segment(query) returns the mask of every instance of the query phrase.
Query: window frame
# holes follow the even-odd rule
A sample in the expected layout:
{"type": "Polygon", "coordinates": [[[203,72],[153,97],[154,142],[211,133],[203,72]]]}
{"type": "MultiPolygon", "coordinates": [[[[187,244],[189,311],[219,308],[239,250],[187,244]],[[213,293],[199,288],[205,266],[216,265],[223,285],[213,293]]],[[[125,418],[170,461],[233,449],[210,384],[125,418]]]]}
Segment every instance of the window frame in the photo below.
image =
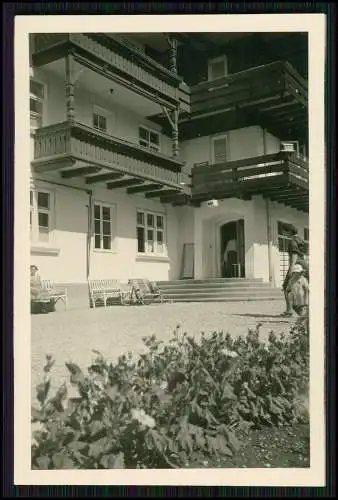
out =
{"type": "Polygon", "coordinates": [[[166,214],[162,212],[158,212],[137,208],[136,211],[136,248],[138,256],[166,257],[167,257],[167,249],[166,226],[166,214]],[[138,228],[144,228],[143,246],[144,244],[144,252],[140,251],[138,245],[139,241],[138,236],[138,228]],[[162,252],[159,251],[157,233],[162,233],[162,252]],[[148,245],[148,241],[153,241],[154,247],[154,252],[149,251],[148,245]],[[154,216],[154,225],[152,226],[148,224],[148,216],[154,216]],[[155,233],[153,234],[154,240],[148,240],[148,231],[151,230],[155,233]],[[157,222],[157,217],[162,217],[162,228],[158,227],[157,222]],[[143,214],[143,224],[138,222],[138,216],[139,212],[143,214]]]}
{"type": "Polygon", "coordinates": [[[112,130],[112,123],[109,123],[109,119],[111,116],[113,120],[114,118],[114,113],[111,111],[95,104],[93,105],[92,114],[92,118],[91,125],[93,129],[101,133],[107,134],[111,134],[112,130]],[[96,115],[100,118],[105,118],[106,122],[106,128],[105,130],[94,126],[94,115],[96,115]]]}
{"type": "Polygon", "coordinates": [[[229,134],[227,133],[225,134],[221,134],[212,136],[211,139],[211,156],[210,161],[211,165],[219,165],[216,163],[215,154],[215,141],[223,139],[227,140],[226,141],[226,155],[225,162],[229,161],[229,134]]]}
{"type": "Polygon", "coordinates": [[[139,124],[138,129],[138,145],[152,151],[160,153],[162,150],[162,136],[160,131],[143,124],[139,124]],[[140,129],[143,129],[149,133],[149,137],[152,132],[158,136],[158,148],[153,150],[150,146],[150,139],[149,142],[148,140],[149,144],[147,147],[139,142],[144,140],[140,138],[140,129]]]}
{"type": "Polygon", "coordinates": [[[46,115],[47,90],[47,84],[34,76],[30,74],[29,81],[29,85],[32,81],[42,86],[43,90],[43,98],[39,97],[32,93],[29,87],[29,100],[33,99],[33,100],[42,104],[42,110],[41,114],[35,112],[30,110],[30,122],[35,119],[37,122],[40,116],[41,121],[41,125],[34,125],[30,124],[31,133],[38,129],[43,127],[45,123],[46,115]]]}
{"type": "Polygon", "coordinates": [[[92,247],[94,252],[115,253],[116,231],[116,205],[108,202],[98,200],[94,200],[92,206],[92,247]],[[104,235],[103,230],[103,218],[102,216],[103,208],[109,208],[111,212],[110,225],[111,232],[110,236],[111,248],[107,249],[103,248],[103,239],[104,235]],[[100,206],[100,246],[98,249],[95,245],[96,241],[95,241],[97,233],[95,231],[95,221],[97,220],[95,217],[95,206],[100,206]]]}
{"type": "Polygon", "coordinates": [[[55,220],[55,191],[50,189],[43,188],[37,187],[30,187],[30,193],[33,193],[33,205],[30,199],[30,216],[31,220],[29,225],[30,235],[30,239],[31,245],[42,247],[50,247],[54,242],[55,220]],[[41,240],[39,236],[39,213],[48,213],[48,240],[46,241],[41,240]],[[49,194],[49,209],[39,208],[38,205],[38,194],[40,193],[49,194]]]}
{"type": "Polygon", "coordinates": [[[209,82],[213,81],[217,81],[228,76],[228,59],[227,55],[223,55],[218,57],[208,60],[208,80],[209,82]],[[212,64],[217,63],[219,62],[224,62],[225,72],[223,76],[215,78],[212,78],[212,64]]]}

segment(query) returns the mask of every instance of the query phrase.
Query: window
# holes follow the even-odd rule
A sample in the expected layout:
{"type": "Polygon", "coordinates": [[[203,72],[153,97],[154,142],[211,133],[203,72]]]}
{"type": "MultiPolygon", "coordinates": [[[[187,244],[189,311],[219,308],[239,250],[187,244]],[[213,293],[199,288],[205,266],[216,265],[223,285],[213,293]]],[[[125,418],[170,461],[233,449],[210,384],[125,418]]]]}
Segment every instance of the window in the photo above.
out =
{"type": "Polygon", "coordinates": [[[94,206],[94,248],[102,250],[112,250],[113,246],[113,221],[114,207],[105,204],[95,203],[94,206]]]}
{"type": "Polygon", "coordinates": [[[107,110],[96,105],[94,105],[93,110],[92,118],[93,128],[102,132],[108,132],[110,131],[108,130],[112,128],[112,121],[113,113],[107,110]]]}
{"type": "Polygon", "coordinates": [[[217,164],[225,163],[227,160],[227,136],[219,136],[221,137],[216,137],[212,138],[212,155],[213,153],[212,163],[217,164]]]}
{"type": "Polygon", "coordinates": [[[52,193],[44,190],[30,190],[30,233],[32,242],[45,244],[50,243],[52,227],[52,193]]]}
{"type": "Polygon", "coordinates": [[[30,114],[31,128],[34,129],[42,127],[43,123],[44,100],[45,98],[45,88],[43,84],[33,79],[30,79],[30,114]]]}
{"type": "Polygon", "coordinates": [[[142,126],[140,127],[139,128],[139,143],[140,145],[148,148],[155,151],[159,151],[160,149],[160,136],[158,132],[149,129],[142,126]]]}
{"type": "Polygon", "coordinates": [[[97,113],[93,113],[93,127],[98,130],[105,132],[107,131],[107,118],[104,116],[97,113]]]}
{"type": "Polygon", "coordinates": [[[228,72],[227,56],[223,56],[218,58],[213,59],[208,62],[208,80],[211,81],[227,76],[228,72]]]}
{"type": "Polygon", "coordinates": [[[164,216],[162,215],[149,212],[139,211],[137,213],[137,235],[138,253],[164,255],[165,251],[164,230],[164,216]]]}

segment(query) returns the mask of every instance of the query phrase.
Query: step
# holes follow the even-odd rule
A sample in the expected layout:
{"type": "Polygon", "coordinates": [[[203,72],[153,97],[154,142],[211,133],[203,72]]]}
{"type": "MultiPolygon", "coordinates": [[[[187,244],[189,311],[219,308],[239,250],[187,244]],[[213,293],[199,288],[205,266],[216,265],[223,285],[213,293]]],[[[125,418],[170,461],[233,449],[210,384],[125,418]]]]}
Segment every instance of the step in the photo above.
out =
{"type": "Polygon", "coordinates": [[[172,293],[181,292],[186,292],[186,293],[202,291],[215,291],[215,292],[223,290],[229,291],[250,290],[275,290],[271,285],[267,283],[257,284],[258,283],[250,284],[235,284],[231,285],[217,284],[212,284],[208,283],[206,284],[195,284],[179,286],[177,285],[159,286],[160,290],[164,292],[172,293]]]}
{"type": "Polygon", "coordinates": [[[207,293],[199,292],[201,293],[179,294],[163,294],[164,298],[174,298],[178,299],[189,298],[214,298],[216,299],[220,297],[230,297],[228,298],[237,297],[252,297],[265,296],[282,298],[284,296],[280,293],[272,293],[268,294],[262,291],[251,293],[240,292],[234,293],[207,293]]]}
{"type": "Polygon", "coordinates": [[[282,297],[266,296],[260,296],[256,297],[216,297],[218,298],[213,297],[203,298],[187,297],[180,299],[176,298],[168,299],[175,303],[182,302],[187,302],[192,303],[196,302],[201,303],[206,302],[210,303],[211,302],[243,302],[266,301],[282,301],[283,299],[282,297]]]}
{"type": "Polygon", "coordinates": [[[175,280],[155,281],[159,287],[163,285],[176,284],[193,284],[214,283],[219,283],[223,284],[234,283],[250,283],[248,282],[257,283],[264,283],[262,278],[209,278],[205,279],[189,279],[175,280]]]}
{"type": "Polygon", "coordinates": [[[257,287],[255,288],[232,289],[230,290],[226,288],[222,289],[192,289],[184,290],[186,289],[172,290],[162,290],[162,294],[167,295],[193,295],[208,294],[217,296],[218,295],[242,295],[259,294],[264,293],[265,295],[274,294],[282,294],[281,290],[272,288],[268,290],[264,288],[259,288],[257,287]]]}

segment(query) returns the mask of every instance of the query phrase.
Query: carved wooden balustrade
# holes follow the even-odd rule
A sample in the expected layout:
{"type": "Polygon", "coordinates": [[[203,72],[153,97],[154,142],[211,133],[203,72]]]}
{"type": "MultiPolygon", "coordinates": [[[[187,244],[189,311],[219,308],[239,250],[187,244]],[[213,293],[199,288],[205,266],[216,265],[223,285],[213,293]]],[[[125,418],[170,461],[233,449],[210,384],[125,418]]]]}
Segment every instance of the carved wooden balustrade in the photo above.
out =
{"type": "Polygon", "coordinates": [[[173,158],[116,137],[95,130],[83,124],[66,122],[41,128],[36,131],[34,141],[34,159],[32,163],[37,172],[42,172],[58,170],[71,165],[75,162],[79,162],[97,166],[108,171],[113,171],[125,175],[150,181],[183,192],[183,180],[186,176],[181,172],[183,163],[173,158]]]}

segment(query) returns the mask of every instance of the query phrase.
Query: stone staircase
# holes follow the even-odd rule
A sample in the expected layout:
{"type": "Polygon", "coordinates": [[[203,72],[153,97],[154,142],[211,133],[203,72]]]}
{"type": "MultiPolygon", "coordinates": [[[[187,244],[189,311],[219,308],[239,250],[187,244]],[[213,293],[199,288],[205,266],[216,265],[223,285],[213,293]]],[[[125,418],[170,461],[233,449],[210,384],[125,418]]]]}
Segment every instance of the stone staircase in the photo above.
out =
{"type": "Polygon", "coordinates": [[[202,280],[187,279],[168,281],[159,281],[157,284],[165,299],[174,302],[213,302],[256,301],[283,300],[283,294],[281,290],[273,287],[270,283],[265,283],[262,279],[240,278],[211,278],[202,280]]]}

